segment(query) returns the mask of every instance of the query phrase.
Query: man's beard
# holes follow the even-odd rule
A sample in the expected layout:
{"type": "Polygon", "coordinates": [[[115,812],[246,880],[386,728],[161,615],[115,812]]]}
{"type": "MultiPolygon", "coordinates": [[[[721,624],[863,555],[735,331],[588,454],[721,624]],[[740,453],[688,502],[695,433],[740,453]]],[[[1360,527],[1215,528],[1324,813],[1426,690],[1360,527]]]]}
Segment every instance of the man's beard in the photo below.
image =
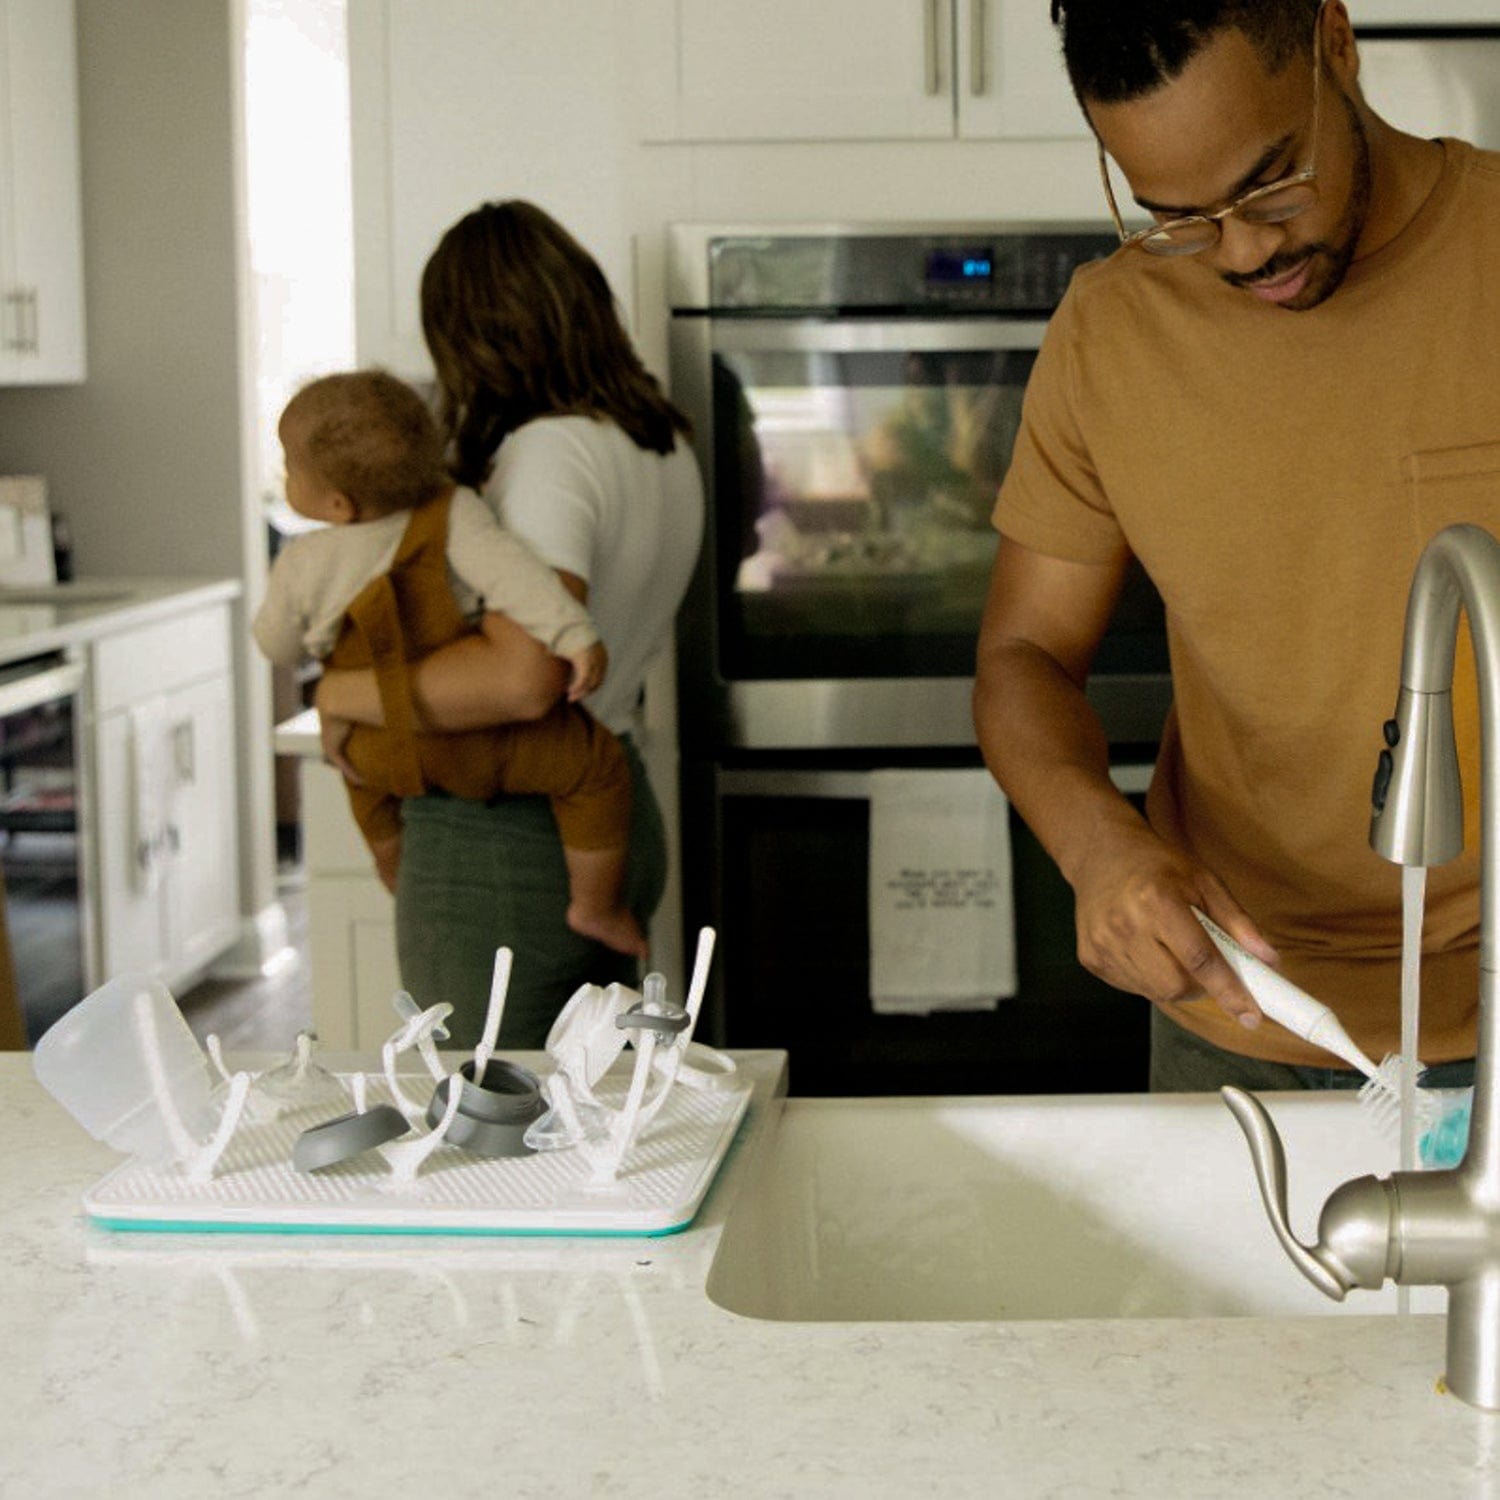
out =
{"type": "Polygon", "coordinates": [[[1285,275],[1311,257],[1323,259],[1328,267],[1321,279],[1310,281],[1302,296],[1311,295],[1311,300],[1298,302],[1294,310],[1306,310],[1327,300],[1343,281],[1351,264],[1368,217],[1372,186],[1372,173],[1367,133],[1351,97],[1339,89],[1349,122],[1353,147],[1352,175],[1348,201],[1330,240],[1318,241],[1279,253],[1249,275],[1223,273],[1223,279],[1231,285],[1241,289],[1285,275]]]}

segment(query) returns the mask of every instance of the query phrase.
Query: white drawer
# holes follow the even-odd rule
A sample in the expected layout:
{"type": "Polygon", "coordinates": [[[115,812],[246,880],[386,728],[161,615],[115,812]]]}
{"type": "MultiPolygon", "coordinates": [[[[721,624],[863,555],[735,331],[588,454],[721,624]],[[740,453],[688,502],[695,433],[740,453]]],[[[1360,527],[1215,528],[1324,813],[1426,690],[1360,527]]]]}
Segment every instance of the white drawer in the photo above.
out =
{"type": "Polygon", "coordinates": [[[194,681],[231,672],[231,657],[228,608],[216,604],[104,637],[94,645],[94,706],[99,717],[194,681]]]}

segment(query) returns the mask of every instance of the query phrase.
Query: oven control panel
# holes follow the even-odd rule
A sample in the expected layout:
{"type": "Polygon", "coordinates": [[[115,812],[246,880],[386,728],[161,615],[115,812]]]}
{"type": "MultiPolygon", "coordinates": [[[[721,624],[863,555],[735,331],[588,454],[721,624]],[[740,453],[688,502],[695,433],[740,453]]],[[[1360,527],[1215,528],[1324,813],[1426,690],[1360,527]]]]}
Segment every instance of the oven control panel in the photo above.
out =
{"type": "Polygon", "coordinates": [[[1006,315],[1047,315],[1057,306],[1076,267],[1118,249],[1118,237],[1112,231],[1047,229],[918,234],[813,234],[726,235],[709,241],[709,309],[715,312],[988,313],[1006,315]]]}

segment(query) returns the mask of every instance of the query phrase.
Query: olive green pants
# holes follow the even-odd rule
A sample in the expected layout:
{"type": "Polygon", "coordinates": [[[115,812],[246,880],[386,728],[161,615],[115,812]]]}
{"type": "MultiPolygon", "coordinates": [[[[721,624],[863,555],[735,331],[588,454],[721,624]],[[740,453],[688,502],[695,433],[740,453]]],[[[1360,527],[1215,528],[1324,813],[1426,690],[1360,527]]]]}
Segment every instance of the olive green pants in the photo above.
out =
{"type": "MultiPolygon", "coordinates": [[[[402,984],[422,1006],[451,1002],[450,1047],[472,1049],[482,1031],[497,946],[510,946],[515,958],[498,1042],[507,1049],[540,1048],[559,1010],[581,983],[640,982],[637,962],[577,934],[567,927],[568,881],[557,825],[546,797],[507,797],[485,804],[434,793],[402,802],[403,837],[396,895],[396,933],[402,984]]],[[[626,900],[644,928],[661,899],[666,875],[666,847],[660,811],[629,735],[621,737],[631,769],[632,806],[626,877],[626,900]]]]}

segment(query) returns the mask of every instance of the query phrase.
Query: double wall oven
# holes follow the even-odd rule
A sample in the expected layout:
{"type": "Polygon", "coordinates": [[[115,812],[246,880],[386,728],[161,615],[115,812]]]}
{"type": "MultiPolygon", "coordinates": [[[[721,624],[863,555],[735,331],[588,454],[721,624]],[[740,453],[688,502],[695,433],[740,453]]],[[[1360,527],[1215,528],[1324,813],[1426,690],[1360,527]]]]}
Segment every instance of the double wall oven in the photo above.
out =
{"type": "MultiPolygon", "coordinates": [[[[1048,317],[1077,265],[1114,249],[1115,235],[1081,225],[674,227],[670,238],[671,378],[674,397],[693,421],[710,500],[703,555],[679,624],[684,909],[689,931],[709,921],[721,934],[705,1029],[723,1045],[790,1047],[793,1088],[805,1094],[1128,1089],[1145,1084],[1146,1009],[1107,990],[1076,964],[1070,891],[1017,818],[1010,821],[1016,991],[989,1010],[881,1014],[871,1000],[869,868],[873,772],[979,767],[970,707],[977,630],[996,542],[990,516],[1018,429],[1022,397],[1048,317]]],[[[1121,786],[1142,792],[1171,693],[1161,604],[1147,580],[1134,574],[1099,653],[1088,691],[1107,728],[1121,786]]]]}

